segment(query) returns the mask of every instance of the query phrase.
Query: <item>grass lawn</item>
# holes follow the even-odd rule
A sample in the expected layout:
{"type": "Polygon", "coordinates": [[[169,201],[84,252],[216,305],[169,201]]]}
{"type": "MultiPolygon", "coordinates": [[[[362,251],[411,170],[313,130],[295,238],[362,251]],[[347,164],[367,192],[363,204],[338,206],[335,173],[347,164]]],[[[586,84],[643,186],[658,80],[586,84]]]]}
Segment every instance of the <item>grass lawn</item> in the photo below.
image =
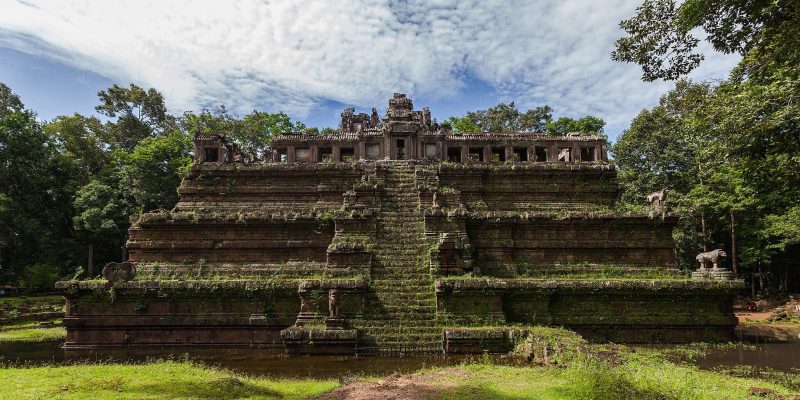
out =
{"type": "Polygon", "coordinates": [[[712,400],[753,398],[752,389],[762,393],[787,394],[792,391],[777,384],[754,379],[738,378],[714,372],[699,370],[693,367],[649,360],[638,360],[634,358],[622,365],[611,366],[600,362],[579,363],[566,368],[550,367],[531,367],[527,368],[483,365],[468,365],[443,373],[435,373],[440,398],[519,399],[591,399],[660,400],[707,399],[712,400]]]}
{"type": "Polygon", "coordinates": [[[230,399],[296,399],[305,398],[328,391],[339,385],[335,380],[297,380],[242,377],[227,371],[200,366],[192,363],[171,361],[158,361],[144,365],[115,364],[56,366],[25,368],[0,368],[0,382],[4,383],[0,394],[0,399],[230,399]]]}
{"type": "Polygon", "coordinates": [[[66,331],[64,327],[60,326],[41,327],[38,322],[34,322],[0,327],[0,343],[11,342],[37,342],[63,340],[66,336],[66,331]]]}
{"type": "Polygon", "coordinates": [[[421,370],[417,373],[383,378],[369,377],[343,387],[333,379],[287,379],[247,377],[231,372],[188,362],[158,361],[146,364],[106,364],[17,368],[0,368],[0,380],[3,384],[0,399],[297,399],[318,396],[322,399],[341,399],[345,398],[374,399],[548,399],[661,400],[708,399],[787,398],[800,389],[800,382],[788,381],[788,387],[773,381],[739,377],[723,373],[699,370],[693,366],[676,364],[666,361],[655,352],[635,352],[624,356],[613,363],[593,358],[573,361],[569,366],[507,366],[482,363],[421,370]]]}
{"type": "Polygon", "coordinates": [[[65,302],[64,297],[60,295],[45,295],[43,296],[24,296],[0,297],[0,304],[7,304],[14,307],[27,306],[29,307],[42,306],[63,305],[65,302]]]}

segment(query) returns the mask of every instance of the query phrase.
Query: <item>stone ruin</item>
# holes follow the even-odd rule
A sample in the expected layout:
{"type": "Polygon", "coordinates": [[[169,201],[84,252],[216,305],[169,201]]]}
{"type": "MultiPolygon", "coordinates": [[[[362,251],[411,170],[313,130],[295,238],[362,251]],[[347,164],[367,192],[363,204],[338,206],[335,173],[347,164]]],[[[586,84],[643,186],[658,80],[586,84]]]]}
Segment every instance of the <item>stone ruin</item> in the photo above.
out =
{"type": "Polygon", "coordinates": [[[129,232],[126,263],[110,265],[106,281],[64,281],[57,284],[67,299],[66,348],[129,346],[244,346],[281,348],[292,354],[406,354],[414,352],[462,352],[507,351],[511,329],[537,324],[569,327],[593,339],[634,342],[730,339],[736,322],[731,306],[740,282],[686,279],[676,268],[671,234],[678,217],[665,211],[660,219],[645,213],[619,212],[613,209],[620,194],[615,168],[609,163],[605,138],[587,135],[549,136],[542,133],[504,132],[457,134],[432,120],[428,108],[416,112],[409,97],[395,93],[384,116],[344,110],[339,130],[325,134],[289,133],[276,136],[260,162],[244,154],[221,133],[195,136],[195,164],[179,188],[180,200],[173,210],[160,210],[136,216],[129,232]],[[491,341],[478,331],[474,326],[492,327],[491,341]]]}

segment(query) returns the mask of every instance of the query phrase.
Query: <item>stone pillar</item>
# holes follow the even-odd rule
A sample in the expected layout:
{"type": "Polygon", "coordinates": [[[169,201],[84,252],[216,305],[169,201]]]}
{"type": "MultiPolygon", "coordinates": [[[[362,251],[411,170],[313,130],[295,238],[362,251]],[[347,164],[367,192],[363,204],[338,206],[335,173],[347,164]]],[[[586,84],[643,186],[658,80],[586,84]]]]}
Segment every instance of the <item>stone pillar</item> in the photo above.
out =
{"type": "Polygon", "coordinates": [[[365,143],[361,140],[354,149],[354,159],[359,160],[364,160],[365,158],[365,143]]]}
{"type": "Polygon", "coordinates": [[[287,163],[291,163],[295,162],[295,147],[293,146],[287,146],[286,150],[287,152],[287,163]]]}

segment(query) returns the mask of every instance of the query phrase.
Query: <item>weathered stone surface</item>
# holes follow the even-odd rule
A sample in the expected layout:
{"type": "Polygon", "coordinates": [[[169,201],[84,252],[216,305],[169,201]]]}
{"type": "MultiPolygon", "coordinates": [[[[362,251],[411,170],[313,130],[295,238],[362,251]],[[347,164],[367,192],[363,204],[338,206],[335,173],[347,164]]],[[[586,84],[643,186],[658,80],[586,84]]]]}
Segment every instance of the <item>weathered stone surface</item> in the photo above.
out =
{"type": "Polygon", "coordinates": [[[380,353],[386,349],[441,351],[445,345],[456,353],[476,344],[453,330],[446,345],[444,325],[552,324],[567,326],[607,340],[693,340],[722,337],[732,332],[731,305],[736,283],[689,281],[676,270],[671,234],[678,218],[669,214],[621,213],[613,210],[620,193],[615,168],[607,162],[607,144],[603,137],[575,135],[558,137],[526,132],[505,132],[456,135],[432,120],[429,109],[414,111],[412,100],[398,93],[390,101],[385,117],[345,110],[339,130],[318,135],[289,133],[276,136],[259,161],[218,133],[195,136],[195,164],[179,188],[180,200],[173,210],[157,210],[134,217],[129,234],[127,262],[136,267],[135,278],[109,272],[109,281],[61,282],[58,286],[68,299],[66,347],[192,345],[285,346],[290,353],[380,353]],[[628,282],[588,279],[593,274],[626,277],[628,282]],[[631,280],[640,274],[661,277],[655,280],[631,280]]]}

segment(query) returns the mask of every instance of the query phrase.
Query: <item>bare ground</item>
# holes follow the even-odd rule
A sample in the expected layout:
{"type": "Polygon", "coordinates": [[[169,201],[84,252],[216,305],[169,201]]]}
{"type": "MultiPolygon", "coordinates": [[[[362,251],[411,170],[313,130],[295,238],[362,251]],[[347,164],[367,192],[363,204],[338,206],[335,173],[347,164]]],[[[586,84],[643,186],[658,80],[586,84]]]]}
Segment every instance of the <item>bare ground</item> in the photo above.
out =
{"type": "Polygon", "coordinates": [[[374,400],[441,399],[443,390],[454,386],[444,381],[444,377],[465,376],[469,374],[457,369],[446,369],[433,372],[418,374],[403,375],[395,373],[377,382],[359,381],[348,384],[318,397],[321,400],[374,400]]]}

